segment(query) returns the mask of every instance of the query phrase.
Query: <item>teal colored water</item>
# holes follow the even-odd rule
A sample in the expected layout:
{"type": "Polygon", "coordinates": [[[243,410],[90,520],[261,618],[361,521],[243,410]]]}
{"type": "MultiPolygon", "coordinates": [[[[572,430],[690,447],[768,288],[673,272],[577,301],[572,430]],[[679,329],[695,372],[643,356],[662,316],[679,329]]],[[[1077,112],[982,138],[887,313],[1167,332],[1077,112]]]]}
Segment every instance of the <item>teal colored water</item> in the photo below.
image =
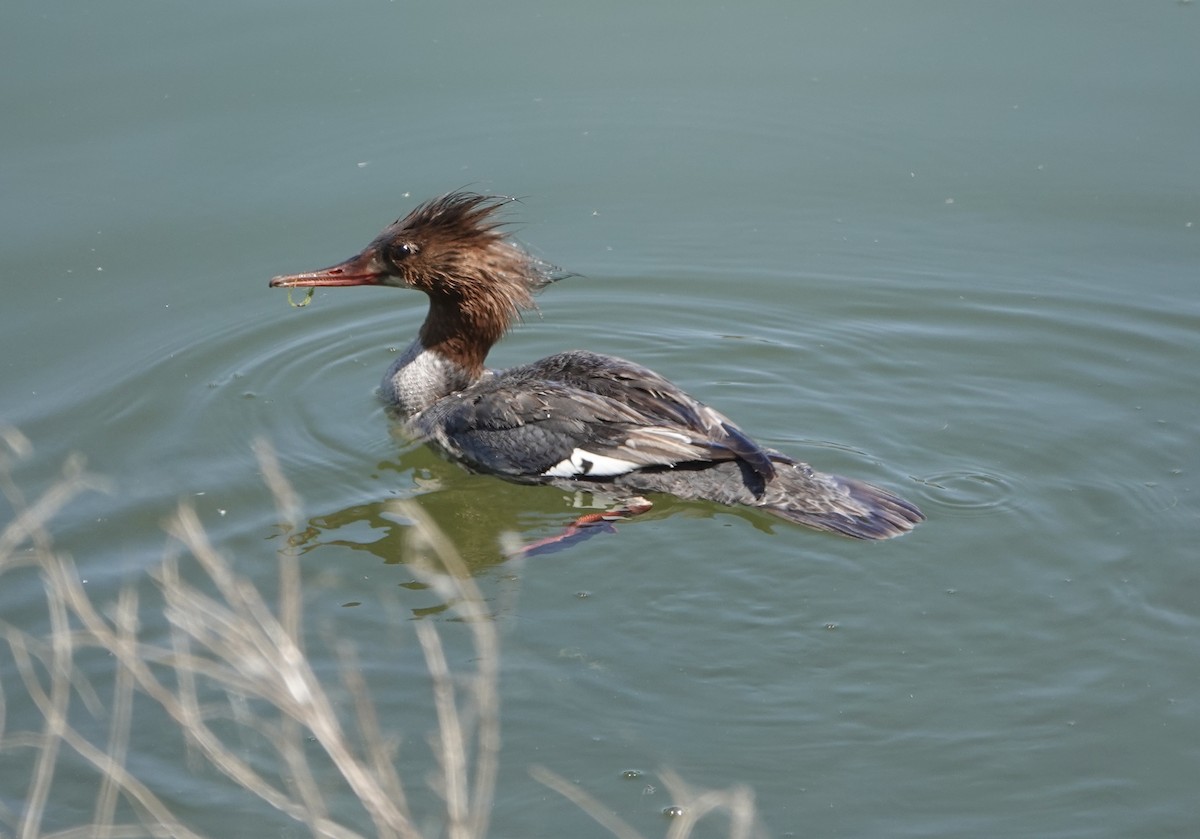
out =
{"type": "MultiPolygon", "coordinates": [[[[448,532],[488,596],[501,634],[502,763],[492,824],[494,836],[612,835],[527,774],[536,763],[568,777],[647,836],[665,832],[662,766],[702,786],[749,785],[769,833],[781,836],[1195,836],[1200,829],[1200,656],[1197,471],[1200,448],[1200,97],[1200,9],[1190,2],[943,3],[555,4],[523,0],[502,4],[11,3],[2,14],[0,424],[21,428],[36,450],[14,473],[29,498],[51,484],[72,451],[115,487],[74,501],[50,527],[100,603],[157,567],[168,541],[161,524],[181,500],[194,504],[215,545],[268,593],[274,589],[279,522],[250,447],[257,437],[274,443],[309,530],[298,546],[313,634],[355,644],[385,727],[405,734],[399,765],[420,811],[434,812],[423,738],[437,723],[409,617],[438,622],[458,664],[470,659],[461,631],[406,568],[405,522],[386,514],[387,501],[412,498],[448,532]],[[911,497],[929,520],[906,538],[871,545],[822,536],[755,515],[662,500],[653,514],[546,559],[501,563],[498,536],[547,537],[578,513],[562,492],[471,476],[393,437],[373,388],[424,317],[421,297],[388,289],[322,289],[302,311],[265,286],[272,275],[326,266],[351,254],[419,201],[460,187],[521,196],[514,232],[539,255],[581,276],[555,285],[491,359],[499,367],[579,346],[647,363],[730,416],[765,444],[911,497]]],[[[146,711],[128,763],[207,835],[307,834],[193,759],[165,718],[146,711]]],[[[0,619],[33,632],[47,623],[36,574],[12,571],[0,582],[0,619]]],[[[88,822],[94,774],[64,761],[47,830],[88,822]]],[[[6,731],[41,728],[10,655],[0,653],[6,731]]],[[[0,813],[20,813],[31,769],[28,750],[0,758],[0,813]]],[[[112,692],[109,664],[96,658],[88,673],[101,697],[112,692]]],[[[328,644],[312,643],[317,667],[337,681],[328,644]]],[[[361,832],[371,823],[341,800],[334,807],[361,832]]],[[[144,612],[142,632],[163,636],[163,616],[144,612]]]]}

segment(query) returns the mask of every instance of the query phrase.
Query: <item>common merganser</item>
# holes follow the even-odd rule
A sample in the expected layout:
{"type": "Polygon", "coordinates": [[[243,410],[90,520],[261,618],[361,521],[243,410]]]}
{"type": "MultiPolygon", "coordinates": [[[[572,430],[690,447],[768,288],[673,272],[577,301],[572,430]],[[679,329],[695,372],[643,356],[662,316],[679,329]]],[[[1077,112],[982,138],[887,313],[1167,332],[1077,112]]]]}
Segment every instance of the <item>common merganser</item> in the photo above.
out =
{"type": "MultiPolygon", "coordinates": [[[[360,254],[324,270],[274,277],[269,287],[389,286],[422,290],[429,298],[429,311],[415,341],[393,362],[382,381],[382,397],[414,436],[427,441],[472,471],[493,474],[512,481],[594,491],[626,499],[648,493],[666,493],[681,498],[760,508],[783,519],[823,531],[864,539],[886,539],[908,531],[925,518],[918,508],[895,494],[858,480],[822,473],[779,451],[759,445],[730,420],[649,369],[623,359],[582,350],[561,353],[505,370],[485,369],[487,353],[526,309],[534,308],[533,294],[566,274],[529,254],[505,235],[496,211],[513,199],[457,192],[429,201],[387,227],[360,254]]],[[[634,510],[646,509],[640,498],[634,510]]]]}

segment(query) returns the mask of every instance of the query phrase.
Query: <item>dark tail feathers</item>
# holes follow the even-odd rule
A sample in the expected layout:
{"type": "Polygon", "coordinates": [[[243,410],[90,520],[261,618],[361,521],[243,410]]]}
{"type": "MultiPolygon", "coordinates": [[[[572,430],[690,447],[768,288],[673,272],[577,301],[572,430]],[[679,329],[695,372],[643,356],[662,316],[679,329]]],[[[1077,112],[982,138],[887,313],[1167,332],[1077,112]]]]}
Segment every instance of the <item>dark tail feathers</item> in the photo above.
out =
{"type": "Polygon", "coordinates": [[[777,478],[769,485],[761,506],[776,516],[801,525],[853,538],[875,540],[888,539],[908,532],[926,518],[916,506],[891,492],[855,479],[817,473],[803,474],[804,464],[779,468],[777,478]]]}
{"type": "Polygon", "coordinates": [[[772,450],[766,450],[775,474],[768,480],[751,464],[743,460],[693,463],[634,471],[615,478],[612,485],[620,490],[637,494],[662,491],[684,499],[703,499],[727,505],[742,505],[761,508],[785,520],[819,530],[859,539],[881,540],[906,533],[923,520],[924,516],[916,506],[890,492],[858,480],[816,472],[807,465],[772,450]]]}

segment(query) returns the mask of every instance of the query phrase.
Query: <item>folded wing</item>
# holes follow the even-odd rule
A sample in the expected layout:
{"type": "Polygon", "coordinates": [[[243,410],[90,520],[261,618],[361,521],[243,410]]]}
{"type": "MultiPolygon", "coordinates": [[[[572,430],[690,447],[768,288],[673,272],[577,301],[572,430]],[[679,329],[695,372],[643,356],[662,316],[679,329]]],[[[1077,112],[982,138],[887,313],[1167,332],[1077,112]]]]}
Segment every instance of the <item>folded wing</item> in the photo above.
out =
{"type": "Polygon", "coordinates": [[[415,420],[415,427],[468,466],[522,480],[607,478],[650,467],[670,467],[678,464],[742,460],[766,482],[774,476],[775,468],[767,454],[728,419],[648,369],[617,358],[586,352],[573,352],[552,356],[532,364],[497,373],[462,397],[445,399],[415,420]]]}

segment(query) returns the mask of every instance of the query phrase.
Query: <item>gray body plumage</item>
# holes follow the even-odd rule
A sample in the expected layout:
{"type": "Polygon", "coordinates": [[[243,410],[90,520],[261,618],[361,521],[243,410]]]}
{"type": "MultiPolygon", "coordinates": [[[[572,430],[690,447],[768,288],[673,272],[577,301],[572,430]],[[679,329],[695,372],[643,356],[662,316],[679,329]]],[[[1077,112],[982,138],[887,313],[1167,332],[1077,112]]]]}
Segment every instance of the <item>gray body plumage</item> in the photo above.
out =
{"type": "MultiPolygon", "coordinates": [[[[891,493],[860,481],[820,473],[780,452],[758,446],[730,420],[649,369],[615,357],[583,351],[557,354],[527,365],[487,374],[468,388],[448,394],[408,418],[409,429],[473,471],[498,475],[513,481],[606,492],[620,496],[665,493],[684,499],[757,507],[798,524],[857,538],[879,539],[904,533],[923,518],[917,508],[891,493]],[[598,474],[589,467],[588,454],[631,466],[614,474],[598,474]],[[572,462],[578,467],[570,474],[547,474],[558,465],[572,462]],[[572,461],[572,452],[586,453],[572,461]]],[[[385,379],[385,394],[395,391],[399,370],[385,379]]]]}

